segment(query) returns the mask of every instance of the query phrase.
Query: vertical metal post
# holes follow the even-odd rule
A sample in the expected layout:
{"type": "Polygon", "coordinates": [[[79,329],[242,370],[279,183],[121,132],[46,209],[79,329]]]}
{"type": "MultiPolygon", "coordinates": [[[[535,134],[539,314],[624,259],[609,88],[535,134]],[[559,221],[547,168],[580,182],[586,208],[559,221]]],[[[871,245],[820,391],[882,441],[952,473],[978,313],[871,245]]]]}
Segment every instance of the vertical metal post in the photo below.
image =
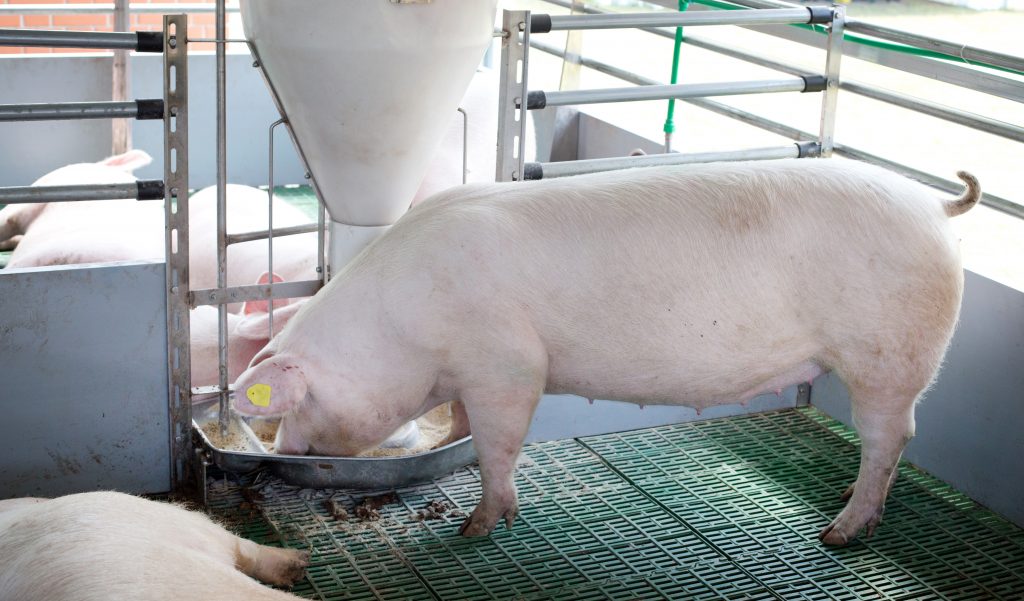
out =
{"type": "MultiPolygon", "coordinates": [[[[580,89],[582,65],[581,60],[582,56],[583,30],[568,30],[566,34],[565,51],[558,90],[576,90],[580,89]]],[[[583,0],[572,0],[571,15],[585,14],[583,0]]]]}
{"type": "MultiPolygon", "coordinates": [[[[129,50],[114,50],[112,66],[112,101],[126,101],[130,94],[129,68],[128,64],[129,50]]],[[[131,121],[127,119],[113,119],[112,124],[112,154],[122,154],[131,148],[131,121]]],[[[129,0],[114,0],[114,31],[121,32],[129,32],[129,0]]]]}
{"type": "Polygon", "coordinates": [[[530,11],[507,11],[503,11],[503,25],[499,99],[499,119],[498,128],[496,181],[514,181],[524,179],[522,175],[524,162],[526,112],[530,11]]]}
{"type": "MultiPolygon", "coordinates": [[[[221,289],[227,288],[226,193],[226,65],[225,0],[216,0],[215,7],[216,91],[216,143],[217,249],[217,286],[221,289]]],[[[218,309],[218,335],[219,389],[218,419],[221,435],[227,435],[229,413],[228,376],[227,304],[219,304],[218,309]]]]}
{"type": "Polygon", "coordinates": [[[839,89],[839,80],[840,64],[842,56],[842,46],[845,24],[845,7],[837,5],[833,7],[833,19],[830,27],[827,45],[826,74],[827,81],[823,99],[820,125],[819,142],[821,149],[819,154],[823,157],[830,157],[833,151],[835,122],[839,89]]]}
{"type": "Polygon", "coordinates": [[[462,178],[461,183],[466,184],[468,180],[468,113],[462,108],[460,107],[456,109],[462,115],[463,119],[462,155],[462,178]]]}
{"type": "MultiPolygon", "coordinates": [[[[268,284],[272,291],[274,282],[273,259],[273,211],[274,189],[274,132],[277,126],[286,123],[286,119],[282,118],[273,123],[269,128],[268,161],[268,262],[268,284]]],[[[273,337],[273,318],[274,300],[271,296],[268,300],[268,340],[273,337]]]]}
{"type": "MultiPolygon", "coordinates": [[[[329,277],[326,265],[326,210],[325,205],[320,194],[316,192],[318,203],[318,226],[317,231],[318,237],[317,260],[317,274],[322,286],[328,281],[329,277]]],[[[316,190],[314,182],[314,191],[316,190]]]]}
{"type": "Polygon", "coordinates": [[[169,367],[169,403],[172,489],[178,489],[185,485],[192,454],[191,425],[191,398],[189,293],[188,130],[187,16],[183,15],[166,15],[164,19],[164,102],[165,108],[164,135],[165,237],[167,300],[167,336],[169,367]]]}

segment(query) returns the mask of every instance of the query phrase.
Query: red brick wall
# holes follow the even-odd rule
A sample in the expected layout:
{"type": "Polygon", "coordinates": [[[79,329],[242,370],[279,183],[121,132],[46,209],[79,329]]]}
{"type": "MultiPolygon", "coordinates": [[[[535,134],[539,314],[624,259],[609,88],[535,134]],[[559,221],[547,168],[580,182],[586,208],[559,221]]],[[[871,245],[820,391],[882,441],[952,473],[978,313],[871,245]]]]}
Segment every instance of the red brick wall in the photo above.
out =
{"type": "MultiPolygon", "coordinates": [[[[10,15],[0,14],[0,28],[20,28],[87,31],[112,31],[114,19],[113,14],[90,13],[92,14],[56,14],[10,15]]],[[[193,14],[189,18],[189,38],[215,38],[214,14],[210,12],[193,14]]],[[[130,15],[130,31],[159,31],[162,26],[162,15],[154,13],[130,15]]],[[[92,3],[113,3],[113,0],[0,0],[0,5],[29,4],[51,4],[58,5],[92,3]]],[[[95,50],[5,47],[0,46],[0,54],[67,52],[95,52],[95,50]]],[[[131,0],[131,5],[151,3],[172,4],[183,2],[213,4],[213,0],[131,0]]],[[[189,48],[193,50],[211,50],[214,44],[196,43],[189,48]]]]}

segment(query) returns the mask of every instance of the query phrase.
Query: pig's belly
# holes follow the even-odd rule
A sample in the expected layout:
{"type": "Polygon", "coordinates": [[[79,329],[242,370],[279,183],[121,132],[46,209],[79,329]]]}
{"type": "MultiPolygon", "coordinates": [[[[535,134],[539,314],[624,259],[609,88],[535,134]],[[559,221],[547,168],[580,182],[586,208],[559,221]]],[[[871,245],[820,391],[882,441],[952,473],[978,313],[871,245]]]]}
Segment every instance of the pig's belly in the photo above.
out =
{"type": "Polygon", "coordinates": [[[680,405],[697,408],[742,402],[764,393],[775,392],[792,385],[811,381],[825,370],[813,359],[814,353],[810,344],[794,344],[787,349],[767,351],[768,345],[753,349],[719,348],[693,352],[670,349],[646,348],[639,351],[617,350],[630,347],[618,346],[582,345],[565,352],[549,351],[549,370],[545,392],[555,394],[574,394],[590,398],[617,400],[646,404],[680,405]]]}

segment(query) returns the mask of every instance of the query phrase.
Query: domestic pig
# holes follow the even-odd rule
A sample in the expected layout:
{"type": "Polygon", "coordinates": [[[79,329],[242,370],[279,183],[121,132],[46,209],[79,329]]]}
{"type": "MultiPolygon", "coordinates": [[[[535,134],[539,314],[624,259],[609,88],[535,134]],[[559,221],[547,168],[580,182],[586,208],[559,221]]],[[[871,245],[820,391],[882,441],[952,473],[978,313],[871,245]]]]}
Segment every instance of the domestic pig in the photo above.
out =
{"type": "MultiPolygon", "coordinates": [[[[0,210],[0,245],[14,249],[7,266],[12,268],[143,259],[158,259],[164,256],[163,227],[163,211],[161,203],[124,199],[96,201],[18,204],[9,205],[0,210]]],[[[51,186],[84,184],[127,183],[137,181],[131,172],[150,163],[152,158],[143,151],[134,150],[96,162],[69,165],[48,173],[34,182],[34,186],[51,186]]]]}
{"type": "Polygon", "coordinates": [[[91,492],[50,499],[14,499],[0,502],[0,599],[26,601],[134,599],[141,601],[200,599],[212,601],[293,600],[298,597],[260,585],[255,579],[279,586],[289,586],[302,577],[309,557],[307,552],[263,546],[234,535],[201,514],[171,504],[152,501],[116,492],[91,492]]]}
{"type": "Polygon", "coordinates": [[[914,430],[913,405],[937,371],[958,315],[963,275],[948,217],[967,211],[981,195],[975,178],[961,172],[968,189],[958,200],[941,202],[922,186],[874,166],[838,160],[794,160],[637,169],[538,182],[465,186],[434,197],[409,213],[308,303],[237,379],[234,406],[240,413],[282,417],[277,452],[351,455],[374,445],[402,423],[446,400],[460,398],[479,454],[483,499],[462,526],[463,535],[486,535],[502,516],[510,526],[517,510],[512,474],[515,459],[542,391],[699,408],[741,401],[834,370],[849,386],[862,447],[862,465],[847,506],[820,534],[825,543],[842,544],[878,526],[893,469],[914,430]]]}
{"type": "MultiPolygon", "coordinates": [[[[247,366],[251,360],[271,339],[269,307],[268,301],[251,301],[245,303],[243,311],[239,314],[227,312],[228,382],[233,383],[237,377],[247,366]]],[[[219,341],[218,332],[219,320],[217,307],[203,305],[190,310],[191,370],[192,386],[206,386],[217,385],[219,381],[219,341]]],[[[273,332],[278,334],[298,309],[302,301],[274,300],[273,323],[273,332]]],[[[265,284],[270,280],[265,272],[257,279],[256,284],[265,284]]],[[[275,277],[274,281],[281,281],[280,277],[275,277]]]]}
{"type": "Polygon", "coordinates": [[[861,468],[844,510],[819,533],[826,544],[843,544],[878,525],[901,451],[914,433],[914,404],[936,375],[958,317],[964,281],[957,244],[947,219],[971,209],[982,193],[975,177],[959,172],[967,190],[956,200],[939,200],[929,188],[875,166],[844,160],[806,159],[646,168],[531,182],[461,186],[431,198],[405,216],[310,300],[237,379],[234,408],[243,414],[283,416],[276,446],[280,453],[352,455],[379,442],[400,425],[445,400],[461,399],[479,457],[483,498],[461,528],[464,535],[485,535],[503,517],[510,526],[518,510],[512,468],[542,391],[698,408],[738,402],[833,371],[847,383],[861,445],[861,468]]]}
{"type": "MultiPolygon", "coordinates": [[[[0,243],[15,247],[7,267],[15,268],[137,260],[162,259],[165,253],[163,205],[160,201],[105,200],[100,201],[13,205],[0,210],[0,243]]],[[[216,234],[216,188],[208,187],[195,193],[189,200],[190,285],[193,289],[212,288],[217,285],[216,234]]],[[[150,162],[150,157],[142,151],[132,151],[99,162],[66,166],[40,178],[33,185],[56,185],[133,182],[131,171],[150,162]]],[[[266,230],[268,192],[247,186],[228,184],[226,199],[226,221],[229,234],[266,230]]],[[[287,281],[316,278],[316,233],[274,238],[274,272],[287,281]]],[[[239,243],[228,247],[227,262],[228,286],[250,284],[268,269],[266,240],[239,243]]],[[[305,224],[311,221],[298,209],[275,196],[274,201],[274,226],[283,227],[305,224]]],[[[241,303],[229,305],[232,311],[239,311],[241,303]]]]}
{"type": "MultiPolygon", "coordinates": [[[[217,286],[216,227],[216,187],[212,186],[197,191],[189,199],[190,285],[193,289],[212,288],[217,286]]],[[[298,235],[275,237],[273,241],[273,272],[286,281],[312,280],[317,278],[317,233],[307,233],[298,235]]],[[[240,233],[266,230],[268,225],[268,191],[237,184],[228,184],[226,191],[226,223],[228,233],[240,233]]],[[[237,286],[251,283],[268,270],[267,240],[256,240],[228,246],[227,259],[228,286],[237,286]]],[[[274,196],[273,221],[275,228],[307,224],[311,221],[301,210],[274,196]]],[[[233,313],[241,309],[241,303],[232,303],[228,307],[233,313]]]]}

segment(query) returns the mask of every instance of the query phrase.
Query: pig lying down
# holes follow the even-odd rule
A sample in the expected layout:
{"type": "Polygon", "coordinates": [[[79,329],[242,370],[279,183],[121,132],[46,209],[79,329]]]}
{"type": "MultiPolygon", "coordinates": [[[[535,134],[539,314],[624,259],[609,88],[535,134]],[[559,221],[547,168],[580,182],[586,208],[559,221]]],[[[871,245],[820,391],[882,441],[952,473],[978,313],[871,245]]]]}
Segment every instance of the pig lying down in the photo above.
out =
{"type": "Polygon", "coordinates": [[[309,553],[263,546],[233,535],[203,515],[176,506],[113,492],[93,492],[66,496],[55,499],[14,499],[0,502],[0,599],[26,601],[133,599],[143,601],[207,600],[212,601],[247,600],[279,601],[294,600],[298,597],[260,585],[254,578],[277,586],[289,586],[303,576],[309,553]]]}
{"type": "Polygon", "coordinates": [[[376,444],[405,422],[449,398],[461,399],[479,457],[483,498],[462,527],[463,535],[485,535],[503,517],[509,525],[518,511],[512,469],[541,393],[546,392],[694,407],[733,403],[834,370],[848,386],[862,449],[861,468],[845,509],[819,534],[826,544],[843,544],[879,524],[895,466],[914,429],[914,403],[935,377],[958,317],[964,279],[958,249],[947,219],[971,209],[981,195],[976,179],[960,172],[968,188],[961,198],[942,202],[926,187],[874,166],[839,160],[787,160],[638,169],[527,183],[473,185],[439,194],[410,212],[303,307],[237,379],[234,406],[242,414],[283,416],[276,445],[280,453],[352,455],[376,444]]]}

